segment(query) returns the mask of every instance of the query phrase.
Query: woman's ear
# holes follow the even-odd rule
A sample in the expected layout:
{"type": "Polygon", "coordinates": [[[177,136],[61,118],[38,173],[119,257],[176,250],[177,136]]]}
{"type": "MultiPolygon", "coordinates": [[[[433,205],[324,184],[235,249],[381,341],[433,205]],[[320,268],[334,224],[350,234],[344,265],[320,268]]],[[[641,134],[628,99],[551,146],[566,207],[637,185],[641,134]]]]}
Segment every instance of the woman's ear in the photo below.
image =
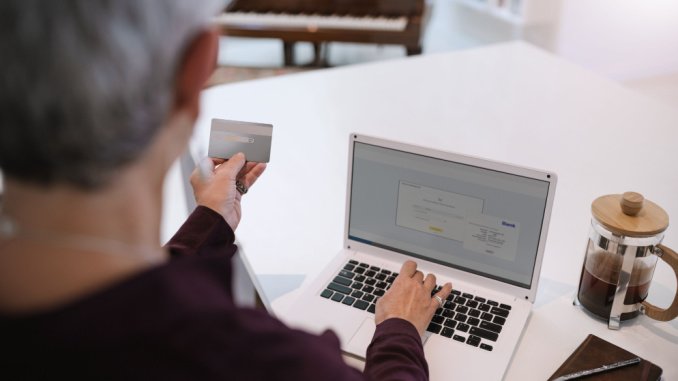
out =
{"type": "Polygon", "coordinates": [[[171,114],[186,112],[194,118],[197,118],[199,111],[199,105],[200,93],[208,79],[212,74],[215,68],[218,49],[218,45],[219,35],[216,29],[209,29],[200,32],[191,42],[183,55],[179,66],[175,76],[175,90],[174,101],[171,114]]]}

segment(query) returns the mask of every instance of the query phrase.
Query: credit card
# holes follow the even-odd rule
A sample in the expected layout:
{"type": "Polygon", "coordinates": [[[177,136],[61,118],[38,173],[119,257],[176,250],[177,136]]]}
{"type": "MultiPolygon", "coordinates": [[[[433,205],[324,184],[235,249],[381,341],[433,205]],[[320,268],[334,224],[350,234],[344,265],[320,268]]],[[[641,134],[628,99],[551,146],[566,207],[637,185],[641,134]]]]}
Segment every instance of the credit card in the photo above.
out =
{"type": "Polygon", "coordinates": [[[272,130],[273,126],[269,124],[217,119],[212,119],[209,142],[208,157],[228,159],[238,152],[244,153],[247,161],[266,163],[270,161],[270,155],[272,139],[272,130]]]}

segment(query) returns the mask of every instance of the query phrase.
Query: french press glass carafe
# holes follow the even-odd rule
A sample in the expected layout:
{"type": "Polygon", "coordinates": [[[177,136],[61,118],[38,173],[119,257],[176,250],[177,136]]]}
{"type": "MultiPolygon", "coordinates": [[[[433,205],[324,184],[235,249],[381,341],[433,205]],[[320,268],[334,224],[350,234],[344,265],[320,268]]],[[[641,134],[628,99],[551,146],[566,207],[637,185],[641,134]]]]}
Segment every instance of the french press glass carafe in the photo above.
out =
{"type": "Polygon", "coordinates": [[[671,266],[678,277],[678,255],[672,250],[660,244],[668,225],[668,216],[662,208],[635,192],[621,194],[601,196],[592,203],[592,219],[585,259],[580,278],[579,288],[577,296],[580,304],[592,313],[608,321],[608,328],[619,329],[621,321],[631,319],[643,313],[651,318],[662,321],[671,320],[678,316],[678,291],[671,305],[666,311],[645,301],[649,290],[657,260],[661,258],[671,266]]]}

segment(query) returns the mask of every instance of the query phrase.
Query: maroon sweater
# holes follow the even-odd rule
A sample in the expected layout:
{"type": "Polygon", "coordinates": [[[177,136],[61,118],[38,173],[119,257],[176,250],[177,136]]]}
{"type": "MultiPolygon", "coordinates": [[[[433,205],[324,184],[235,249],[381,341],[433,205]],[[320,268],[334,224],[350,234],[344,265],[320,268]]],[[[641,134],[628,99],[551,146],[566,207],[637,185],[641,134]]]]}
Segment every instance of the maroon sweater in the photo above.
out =
{"type": "Polygon", "coordinates": [[[108,288],[54,310],[21,317],[0,315],[0,379],[12,374],[22,379],[133,379],[164,380],[182,379],[205,380],[427,380],[428,372],[421,342],[414,325],[401,319],[390,319],[380,324],[368,349],[365,371],[361,373],[343,363],[337,335],[329,331],[317,336],[289,328],[262,310],[241,308],[234,305],[231,286],[231,257],[236,251],[233,231],[219,214],[205,207],[198,207],[167,245],[173,257],[167,263],[140,273],[108,288]]]}

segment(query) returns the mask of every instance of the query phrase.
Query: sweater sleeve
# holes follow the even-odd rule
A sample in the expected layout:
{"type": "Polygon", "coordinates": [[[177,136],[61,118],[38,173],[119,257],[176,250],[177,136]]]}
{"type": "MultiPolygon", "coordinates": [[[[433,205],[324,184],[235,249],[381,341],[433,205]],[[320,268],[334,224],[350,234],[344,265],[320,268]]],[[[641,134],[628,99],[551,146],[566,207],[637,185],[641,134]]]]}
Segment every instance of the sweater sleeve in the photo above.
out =
{"type": "Polygon", "coordinates": [[[234,245],[235,237],[234,232],[221,215],[209,208],[204,206],[198,206],[190,215],[174,236],[170,239],[166,245],[173,257],[196,254],[198,251],[207,253],[217,251],[223,252],[225,247],[230,257],[236,252],[238,248],[234,245]]]}
{"type": "Polygon", "coordinates": [[[377,327],[371,343],[368,348],[364,373],[367,379],[372,380],[428,380],[428,369],[423,350],[422,342],[415,327],[409,322],[402,319],[393,318],[380,323],[377,327]]]}
{"type": "MultiPolygon", "coordinates": [[[[301,379],[400,381],[428,380],[428,370],[420,337],[412,324],[402,319],[389,319],[378,325],[371,344],[368,348],[365,370],[362,374],[343,362],[338,338],[330,331],[318,336],[291,329],[262,311],[243,309],[231,305],[234,309],[228,319],[220,319],[210,329],[204,320],[200,325],[203,334],[193,333],[190,338],[200,338],[200,343],[184,346],[193,349],[192,353],[216,369],[227,368],[227,374],[238,379],[238,372],[243,370],[242,377],[253,379],[271,379],[270,371],[274,371],[277,378],[282,380],[301,379]],[[224,352],[220,349],[226,343],[234,344],[239,349],[224,357],[224,352]],[[254,361],[267,366],[247,366],[254,361]],[[223,361],[225,357],[231,358],[232,362],[223,361]],[[257,353],[256,357],[252,359],[252,353],[257,353]],[[234,325],[223,323],[228,320],[234,325]]],[[[238,249],[234,244],[234,233],[221,215],[204,206],[198,206],[168,243],[172,255],[176,257],[195,255],[223,254],[225,249],[230,256],[238,249]]],[[[225,287],[230,290],[230,266],[227,262],[227,272],[222,269],[212,275],[221,279],[225,287]]]]}

